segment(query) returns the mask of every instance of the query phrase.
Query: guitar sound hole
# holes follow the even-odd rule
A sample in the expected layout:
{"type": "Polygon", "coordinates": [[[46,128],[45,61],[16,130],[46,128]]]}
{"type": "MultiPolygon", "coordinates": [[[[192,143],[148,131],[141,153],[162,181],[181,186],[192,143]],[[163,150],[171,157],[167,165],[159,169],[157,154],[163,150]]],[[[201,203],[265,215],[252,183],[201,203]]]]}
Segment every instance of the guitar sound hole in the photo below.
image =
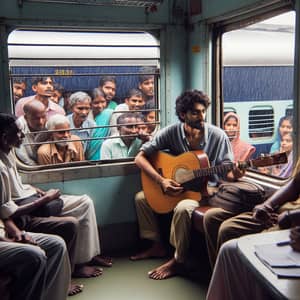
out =
{"type": "Polygon", "coordinates": [[[191,181],[187,182],[181,185],[183,186],[185,190],[195,191],[197,192],[201,191],[201,188],[203,185],[204,184],[202,179],[196,178],[191,181]]]}

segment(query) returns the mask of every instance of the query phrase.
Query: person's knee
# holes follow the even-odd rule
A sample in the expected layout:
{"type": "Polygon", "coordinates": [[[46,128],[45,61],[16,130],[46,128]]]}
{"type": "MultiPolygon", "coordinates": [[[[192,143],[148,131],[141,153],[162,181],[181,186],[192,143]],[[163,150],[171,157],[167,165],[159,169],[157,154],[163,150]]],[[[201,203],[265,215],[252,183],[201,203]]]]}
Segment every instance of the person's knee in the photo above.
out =
{"type": "Polygon", "coordinates": [[[57,253],[61,253],[62,256],[65,252],[67,252],[66,244],[64,240],[64,239],[59,236],[55,235],[52,235],[50,239],[49,237],[49,240],[52,245],[56,250],[55,252],[57,253]]]}
{"type": "Polygon", "coordinates": [[[64,231],[67,235],[72,236],[77,235],[79,228],[79,222],[75,217],[67,216],[69,217],[64,217],[64,221],[63,228],[64,226],[64,231]]]}
{"type": "Polygon", "coordinates": [[[205,230],[206,230],[210,227],[213,222],[213,221],[215,214],[215,209],[210,209],[206,211],[203,216],[203,225],[205,230]]]}
{"type": "Polygon", "coordinates": [[[195,205],[194,201],[190,200],[183,200],[179,202],[174,209],[174,216],[179,217],[190,217],[193,211],[197,205],[195,205]]]}
{"type": "Polygon", "coordinates": [[[46,268],[47,261],[47,257],[45,253],[41,248],[37,247],[24,247],[22,253],[22,262],[28,266],[28,270],[30,270],[35,273],[42,269],[46,268]]]}
{"type": "Polygon", "coordinates": [[[139,191],[141,192],[136,193],[135,198],[135,202],[143,202],[145,200],[145,196],[143,191],[139,191]]]}
{"type": "Polygon", "coordinates": [[[137,209],[140,207],[145,207],[147,203],[147,200],[146,199],[143,191],[139,191],[141,192],[136,193],[135,198],[135,205],[137,209]]]}
{"type": "Polygon", "coordinates": [[[219,229],[218,235],[218,239],[219,245],[220,246],[227,241],[232,239],[236,237],[236,229],[233,227],[231,222],[229,221],[231,220],[225,220],[221,225],[219,229]]]}
{"type": "Polygon", "coordinates": [[[94,208],[94,203],[92,199],[87,195],[83,195],[82,197],[82,201],[85,206],[90,208],[94,208]]]}
{"type": "Polygon", "coordinates": [[[208,210],[207,210],[204,215],[203,220],[204,228],[210,230],[207,228],[209,228],[215,224],[220,223],[219,219],[221,215],[222,213],[223,215],[223,210],[219,208],[212,208],[208,210]]]}

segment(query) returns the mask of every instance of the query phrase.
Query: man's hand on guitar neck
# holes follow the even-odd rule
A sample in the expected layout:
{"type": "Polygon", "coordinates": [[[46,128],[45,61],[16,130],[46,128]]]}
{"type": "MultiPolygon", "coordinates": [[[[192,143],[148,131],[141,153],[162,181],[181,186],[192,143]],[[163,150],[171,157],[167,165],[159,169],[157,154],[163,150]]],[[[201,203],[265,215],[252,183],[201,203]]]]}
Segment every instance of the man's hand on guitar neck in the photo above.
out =
{"type": "Polygon", "coordinates": [[[175,196],[183,192],[184,190],[184,189],[180,184],[175,181],[171,179],[165,178],[163,178],[160,182],[161,187],[164,193],[175,196]]]}
{"type": "Polygon", "coordinates": [[[232,170],[233,171],[231,171],[227,174],[227,178],[230,180],[236,180],[240,178],[245,175],[246,169],[242,168],[239,168],[239,166],[237,163],[232,170]]]}

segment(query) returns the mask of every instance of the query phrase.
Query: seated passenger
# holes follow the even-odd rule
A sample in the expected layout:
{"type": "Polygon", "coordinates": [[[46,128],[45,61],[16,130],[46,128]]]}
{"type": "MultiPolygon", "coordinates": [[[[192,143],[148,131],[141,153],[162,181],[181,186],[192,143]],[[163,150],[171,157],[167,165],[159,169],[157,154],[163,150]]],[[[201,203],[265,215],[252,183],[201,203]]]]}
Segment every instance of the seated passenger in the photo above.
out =
{"type": "Polygon", "coordinates": [[[299,158],[296,168],[295,174],[289,182],[275,193],[263,203],[255,207],[252,212],[247,212],[237,215],[234,213],[221,208],[213,208],[207,211],[204,215],[204,228],[208,252],[212,268],[214,266],[217,254],[222,244],[231,239],[239,237],[248,234],[261,232],[262,230],[278,228],[277,224],[279,223],[279,227],[286,228],[284,224],[287,220],[291,218],[291,214],[290,210],[294,210],[300,208],[300,203],[299,199],[300,191],[300,160],[299,158]]]}
{"type": "Polygon", "coordinates": [[[38,144],[35,145],[34,143],[47,141],[49,138],[49,134],[45,132],[39,133],[46,130],[45,126],[46,120],[46,108],[43,103],[37,100],[32,100],[24,105],[24,116],[19,117],[18,122],[25,136],[23,142],[20,147],[15,149],[16,154],[19,159],[23,162],[28,165],[37,165],[37,150],[39,146],[38,144]]]}
{"type": "Polygon", "coordinates": [[[242,161],[246,161],[250,159],[250,158],[256,150],[257,149],[253,146],[245,142],[240,139],[240,118],[235,113],[231,112],[228,112],[224,117],[224,130],[228,136],[231,143],[234,155],[234,160],[235,162],[242,161]]]}
{"type": "Polygon", "coordinates": [[[279,121],[278,128],[276,134],[275,141],[272,145],[270,151],[270,153],[275,153],[279,151],[280,149],[280,145],[282,137],[285,133],[291,133],[293,130],[293,121],[292,116],[283,116],[279,121]]]}
{"type": "MultiPolygon", "coordinates": [[[[247,266],[244,259],[240,255],[237,244],[237,239],[233,239],[223,244],[218,255],[215,267],[214,266],[213,274],[209,286],[206,300],[211,300],[220,299],[224,300],[243,299],[253,299],[258,300],[273,299],[269,292],[263,286],[258,278],[257,274],[247,266]]],[[[294,223],[290,233],[291,247],[296,251],[300,251],[300,227],[295,224],[300,225],[299,218],[298,222],[294,223]]],[[[292,226],[291,222],[288,227],[292,226]]]]}
{"type": "Polygon", "coordinates": [[[114,98],[116,94],[116,78],[113,76],[103,76],[105,77],[101,77],[99,83],[99,88],[103,93],[107,102],[107,108],[112,109],[114,110],[118,104],[116,103],[118,102],[114,101],[114,98]]]}
{"type": "Polygon", "coordinates": [[[145,104],[145,100],[143,99],[141,91],[140,91],[136,89],[130,89],[125,99],[125,103],[119,104],[115,109],[111,117],[110,124],[111,126],[115,126],[110,128],[110,135],[114,135],[118,133],[117,124],[117,118],[123,113],[118,113],[118,111],[135,111],[143,109],[143,108],[145,104]]]}
{"type": "MultiPolygon", "coordinates": [[[[71,271],[66,247],[64,242],[59,236],[38,233],[34,233],[22,231],[16,226],[12,220],[7,218],[1,214],[1,218],[5,217],[6,221],[0,220],[0,273],[12,276],[12,280],[9,293],[11,300],[53,300],[65,300],[67,296],[69,283],[71,276],[71,271]]],[[[1,175],[1,187],[6,186],[1,175]]],[[[2,197],[1,202],[5,201],[2,197]]]]}
{"type": "Polygon", "coordinates": [[[96,126],[105,126],[103,127],[98,127],[93,130],[93,138],[98,138],[100,139],[90,141],[90,160],[100,160],[100,155],[101,147],[105,137],[109,135],[110,128],[108,126],[110,122],[111,117],[113,110],[108,108],[106,108],[107,104],[103,93],[99,88],[95,88],[92,95],[91,110],[88,116],[89,119],[96,122],[96,126]]]}
{"type": "Polygon", "coordinates": [[[55,114],[60,114],[65,115],[65,113],[64,109],[49,99],[52,97],[53,91],[53,81],[51,77],[38,77],[33,80],[32,89],[36,94],[32,96],[21,98],[17,103],[15,107],[15,114],[18,118],[19,117],[25,114],[24,113],[23,108],[26,103],[31,101],[35,99],[40,101],[45,105],[46,109],[46,117],[47,119],[51,116],[55,114]]]}
{"type": "Polygon", "coordinates": [[[70,103],[72,114],[67,116],[70,122],[70,129],[77,129],[71,132],[76,135],[82,139],[82,141],[85,157],[88,161],[90,159],[92,150],[91,148],[90,141],[84,139],[92,138],[93,134],[93,127],[96,126],[96,123],[88,118],[88,113],[89,115],[90,109],[91,97],[87,93],[79,91],[80,92],[73,93],[70,97],[70,103]]]}
{"type": "Polygon", "coordinates": [[[142,143],[142,141],[137,138],[137,124],[136,126],[137,121],[135,113],[127,112],[129,113],[124,113],[118,117],[117,122],[118,127],[119,135],[112,136],[112,137],[104,141],[101,148],[101,156],[100,154],[101,159],[119,159],[133,157],[137,154],[142,143]]]}
{"type": "Polygon", "coordinates": [[[258,300],[273,299],[267,291],[263,287],[257,277],[257,273],[252,272],[246,264],[244,259],[240,255],[237,245],[237,240],[233,239],[223,244],[219,252],[216,263],[207,293],[206,300],[218,300],[216,299],[228,300],[253,299],[258,300]]]}
{"type": "MultiPolygon", "coordinates": [[[[165,178],[164,172],[160,172],[153,168],[150,160],[152,155],[156,154],[160,151],[167,150],[173,155],[178,155],[195,150],[202,150],[206,153],[211,166],[215,166],[232,162],[233,156],[229,140],[227,136],[223,130],[205,122],[206,112],[210,103],[208,96],[201,91],[195,90],[183,92],[176,100],[176,113],[180,121],[165,128],[158,132],[152,140],[142,145],[141,150],[137,155],[135,159],[136,164],[158,185],[166,196],[177,196],[184,192],[183,186],[171,178],[165,178]]],[[[201,196],[199,192],[198,199],[191,199],[183,194],[181,199],[174,206],[170,234],[170,243],[174,248],[174,252],[171,258],[165,263],[149,272],[148,275],[151,279],[158,280],[166,279],[184,273],[187,260],[187,256],[190,244],[191,220],[192,213],[199,205],[198,201],[201,196]]],[[[151,244],[149,248],[131,257],[132,260],[146,259],[146,258],[166,256],[166,249],[164,246],[159,229],[157,216],[142,191],[135,196],[135,202],[141,238],[150,240],[151,244]]],[[[232,170],[228,170],[222,174],[222,178],[232,180],[240,178],[244,173],[236,167],[232,170]]],[[[219,177],[215,174],[210,176],[210,180],[217,184],[219,177]]],[[[167,161],[166,168],[170,167],[167,161]]],[[[169,199],[161,199],[161,201],[166,201],[169,199]]]]}
{"type": "Polygon", "coordinates": [[[60,115],[54,115],[47,121],[46,126],[47,129],[52,131],[59,130],[56,132],[50,132],[50,141],[57,141],[54,143],[48,144],[44,144],[39,147],[37,154],[38,163],[41,165],[54,164],[68,162],[76,161],[80,161],[84,160],[84,156],[83,149],[81,141],[79,137],[75,135],[71,135],[70,130],[70,123],[67,117],[60,115]]]}
{"type": "Polygon", "coordinates": [[[271,171],[272,175],[273,175],[284,178],[291,176],[293,168],[293,138],[292,133],[286,133],[282,135],[280,148],[279,152],[285,152],[288,156],[288,162],[285,164],[277,165],[273,167],[272,167],[271,171]]]}
{"type": "Polygon", "coordinates": [[[0,135],[1,139],[0,146],[0,158],[2,166],[5,170],[11,191],[11,198],[8,205],[3,209],[7,213],[6,217],[17,217],[27,213],[55,199],[60,198],[63,200],[63,206],[57,221],[56,217],[46,218],[39,218],[36,222],[34,218],[27,217],[23,219],[22,223],[25,230],[30,230],[27,228],[43,228],[43,232],[49,233],[53,230],[57,230],[57,234],[61,235],[69,246],[67,240],[74,239],[74,231],[71,235],[69,230],[62,230],[57,226],[49,225],[54,219],[59,223],[62,217],[68,217],[65,222],[70,223],[71,228],[74,227],[73,220],[77,221],[75,228],[78,227],[78,237],[75,241],[74,247],[68,246],[72,265],[76,265],[72,276],[81,277],[92,277],[101,275],[102,270],[92,266],[89,264],[97,265],[112,266],[111,259],[107,259],[100,256],[100,249],[98,229],[93,201],[86,195],[60,195],[59,190],[50,190],[45,192],[30,185],[24,185],[18,173],[12,149],[20,145],[24,136],[14,116],[2,113],[0,116],[0,135]],[[20,203],[30,199],[35,202],[19,206],[15,203],[20,203]]]}

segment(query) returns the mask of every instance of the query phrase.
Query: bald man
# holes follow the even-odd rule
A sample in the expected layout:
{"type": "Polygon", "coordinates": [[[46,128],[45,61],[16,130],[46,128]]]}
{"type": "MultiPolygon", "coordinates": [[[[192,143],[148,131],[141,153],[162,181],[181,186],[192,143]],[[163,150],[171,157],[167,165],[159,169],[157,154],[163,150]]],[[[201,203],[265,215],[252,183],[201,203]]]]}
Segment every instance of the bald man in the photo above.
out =
{"type": "Polygon", "coordinates": [[[19,159],[23,162],[28,165],[37,165],[37,151],[38,145],[26,145],[29,144],[45,141],[49,139],[49,135],[46,133],[39,133],[39,131],[46,130],[45,125],[47,116],[46,113],[46,107],[41,101],[34,99],[24,105],[24,116],[18,117],[18,122],[25,136],[23,143],[20,148],[16,148],[16,154],[19,159]]]}

